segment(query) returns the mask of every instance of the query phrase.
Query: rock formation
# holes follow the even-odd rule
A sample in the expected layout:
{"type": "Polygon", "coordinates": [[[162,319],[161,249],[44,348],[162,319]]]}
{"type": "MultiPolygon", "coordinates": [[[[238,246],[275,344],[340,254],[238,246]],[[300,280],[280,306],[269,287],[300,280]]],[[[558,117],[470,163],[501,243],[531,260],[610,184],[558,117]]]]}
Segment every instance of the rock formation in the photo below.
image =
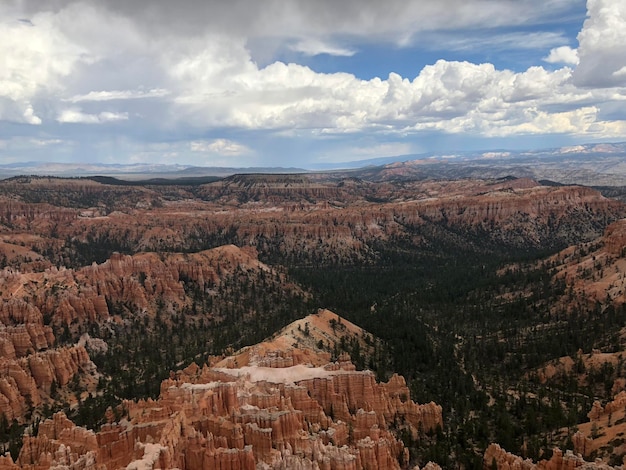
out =
{"type": "Polygon", "coordinates": [[[67,346],[55,349],[55,339],[51,327],[43,324],[43,315],[38,308],[20,298],[13,296],[2,303],[0,310],[0,411],[9,422],[16,418],[20,422],[26,413],[42,404],[42,398],[47,399],[53,382],[60,386],[66,386],[77,373],[96,375],[95,367],[83,346],[67,346]]]}
{"type": "MultiPolygon", "coordinates": [[[[110,186],[83,180],[20,178],[0,183],[0,412],[18,420],[32,407],[47,402],[52,384],[65,385],[77,374],[94,372],[84,345],[72,345],[87,325],[122,324],[130,318],[149,321],[164,312],[165,320],[195,307],[193,295],[210,297],[228,280],[260,273],[280,284],[286,278],[258,260],[256,251],[268,259],[314,265],[376,259],[378,242],[401,239],[418,246],[443,237],[459,246],[479,240],[515,248],[556,247],[593,239],[608,223],[626,216],[626,206],[583,187],[547,187],[528,179],[397,182],[375,184],[349,177],[336,179],[318,175],[276,176],[240,176],[198,187],[150,187],[110,186]],[[55,349],[55,332],[65,345],[55,349]]],[[[127,419],[107,425],[81,448],[75,448],[51,430],[29,439],[17,464],[36,468],[69,465],[79,468],[159,467],[220,468],[393,468],[408,462],[405,447],[393,433],[399,429],[418,439],[420,430],[441,426],[441,409],[435,404],[419,405],[411,401],[407,384],[397,375],[381,385],[370,372],[359,370],[345,357],[336,357],[335,346],[342,339],[356,342],[364,355],[371,354],[371,337],[326,311],[296,323],[269,341],[199,367],[190,367],[164,381],[158,401],[126,402],[127,419]]],[[[561,253],[559,273],[588,302],[624,301],[624,226],[618,221],[605,232],[605,253],[599,243],[561,253]],[[612,267],[599,275],[599,262],[612,267]]],[[[583,428],[575,443],[584,455],[596,445],[583,428]]],[[[604,425],[606,407],[596,409],[595,423],[604,425]]],[[[389,177],[401,176],[401,165],[387,167],[389,177]]],[[[206,319],[219,322],[221,312],[206,312],[206,319]]],[[[560,462],[576,461],[565,454],[560,462]]]]}
{"type": "Polygon", "coordinates": [[[589,422],[578,424],[578,430],[572,437],[575,452],[585,457],[592,455],[599,457],[606,461],[620,459],[622,455],[626,454],[626,445],[622,437],[626,432],[626,391],[621,391],[610,401],[603,406],[599,401],[594,402],[588,414],[589,422]]]}
{"type": "Polygon", "coordinates": [[[372,241],[413,234],[411,229],[427,226],[478,234],[501,244],[519,247],[555,247],[595,238],[607,223],[626,216],[625,205],[608,199],[592,189],[574,186],[560,187],[542,186],[530,179],[438,181],[410,181],[391,183],[373,183],[347,177],[338,180],[326,175],[238,175],[192,190],[184,187],[167,187],[109,186],[87,181],[57,180],[30,178],[20,182],[13,180],[0,183],[0,194],[4,210],[0,212],[0,232],[12,237],[5,240],[15,249],[23,243],[26,250],[19,258],[7,258],[7,265],[31,271],[48,267],[60,259],[75,262],[65,242],[77,247],[101,244],[133,253],[140,251],[199,251],[211,247],[233,243],[239,246],[254,246],[265,255],[280,255],[286,259],[323,260],[327,258],[344,261],[370,258],[372,241]],[[48,254],[42,260],[37,253],[48,254]]]}
{"type": "Polygon", "coordinates": [[[176,305],[180,308],[191,303],[185,288],[192,287],[203,291],[218,285],[223,278],[238,272],[260,272],[277,274],[258,260],[253,250],[228,245],[196,253],[174,253],[162,255],[155,253],[140,253],[131,256],[115,253],[106,262],[77,269],[51,268],[39,273],[27,273],[6,269],[0,272],[0,292],[7,301],[0,308],[0,319],[6,326],[17,325],[12,329],[0,330],[0,347],[12,355],[11,348],[7,343],[11,337],[17,356],[22,351],[33,351],[46,348],[53,342],[52,328],[42,325],[45,316],[55,325],[69,325],[73,323],[97,323],[105,321],[114,313],[109,311],[109,305],[133,306],[134,311],[129,313],[144,312],[154,316],[157,302],[164,302],[166,306],[176,305]]]}
{"type": "MultiPolygon", "coordinates": [[[[65,342],[73,343],[72,336],[76,337],[90,325],[122,320],[120,316],[137,314],[154,318],[159,310],[164,322],[169,320],[169,315],[179,315],[185,307],[192,308],[194,292],[214,292],[224,280],[234,277],[252,279],[256,276],[272,274],[266,285],[281,282],[281,289],[299,289],[284,281],[284,277],[259,261],[253,248],[242,249],[229,245],[197,253],[173,253],[165,255],[154,253],[140,253],[132,256],[115,254],[104,263],[87,266],[79,269],[51,268],[35,273],[25,273],[9,268],[0,271],[0,342],[0,410],[9,420],[22,418],[30,409],[46,402],[53,382],[62,388],[78,373],[95,376],[95,371],[84,346],[70,345],[55,349],[54,327],[61,332],[65,331],[65,342]]],[[[219,319],[219,312],[206,312],[205,316],[219,319]]]]}
{"type": "MultiPolygon", "coordinates": [[[[285,337],[298,330],[298,324],[291,324],[269,341],[222,360],[217,367],[191,365],[163,382],[159,399],[124,402],[125,416],[120,422],[107,424],[96,434],[75,426],[61,413],[42,423],[37,437],[25,437],[25,444],[15,464],[7,457],[0,461],[0,469],[25,468],[44,469],[71,464],[73,469],[162,468],[203,469],[326,469],[330,470],[367,469],[398,469],[409,464],[408,451],[396,436],[395,432],[405,428],[419,438],[419,430],[427,431],[442,425],[441,407],[433,403],[418,405],[412,401],[403,378],[394,375],[387,383],[377,383],[371,371],[357,371],[345,357],[339,362],[327,363],[327,353],[313,350],[306,354],[298,354],[305,344],[292,346],[283,352],[291,361],[279,363],[268,359],[285,337]],[[239,359],[246,365],[235,365],[239,359]]],[[[321,321],[316,314],[299,321],[320,327],[338,316],[326,311],[320,311],[321,321]]],[[[348,330],[357,327],[339,318],[348,330]]]]}
{"type": "Polygon", "coordinates": [[[551,257],[548,262],[555,268],[555,281],[564,281],[566,285],[566,293],[561,300],[559,307],[571,308],[575,306],[586,308],[594,308],[598,304],[605,306],[609,305],[620,306],[626,302],[626,219],[621,219],[609,225],[601,238],[593,242],[583,243],[570,247],[551,257]]]}
{"type": "Polygon", "coordinates": [[[605,462],[621,461],[626,452],[626,445],[622,437],[626,432],[626,391],[622,391],[615,396],[613,400],[603,406],[599,401],[595,401],[588,414],[589,422],[579,424],[578,429],[571,437],[574,449],[565,451],[555,448],[550,459],[533,462],[503,450],[498,444],[491,444],[485,452],[483,460],[485,469],[492,469],[494,464],[500,470],[569,470],[577,468],[607,470],[614,468],[605,462]],[[596,458],[592,461],[585,461],[592,456],[596,458]]]}
{"type": "Polygon", "coordinates": [[[21,422],[25,414],[40,405],[43,397],[49,399],[52,383],[62,387],[68,384],[76,374],[97,375],[96,369],[87,352],[83,346],[73,346],[52,349],[27,355],[19,359],[0,359],[0,411],[9,422],[15,419],[21,422]]]}
{"type": "Polygon", "coordinates": [[[590,462],[585,461],[580,454],[576,454],[570,450],[563,453],[560,449],[555,448],[550,459],[534,463],[530,460],[519,457],[507,452],[497,444],[491,444],[484,453],[484,469],[513,470],[573,470],[579,468],[582,470],[611,470],[617,468],[608,465],[601,460],[590,462]]]}

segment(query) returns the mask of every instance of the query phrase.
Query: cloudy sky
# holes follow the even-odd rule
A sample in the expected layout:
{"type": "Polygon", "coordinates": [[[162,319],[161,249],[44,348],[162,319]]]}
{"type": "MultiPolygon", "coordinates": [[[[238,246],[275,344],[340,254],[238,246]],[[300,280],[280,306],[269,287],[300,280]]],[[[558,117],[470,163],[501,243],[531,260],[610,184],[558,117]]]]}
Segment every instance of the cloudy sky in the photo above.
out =
{"type": "Polygon", "coordinates": [[[181,0],[0,0],[0,163],[35,161],[123,163],[174,163],[210,166],[300,166],[433,151],[450,153],[461,150],[537,148],[626,139],[626,1],[618,0],[181,0]]]}

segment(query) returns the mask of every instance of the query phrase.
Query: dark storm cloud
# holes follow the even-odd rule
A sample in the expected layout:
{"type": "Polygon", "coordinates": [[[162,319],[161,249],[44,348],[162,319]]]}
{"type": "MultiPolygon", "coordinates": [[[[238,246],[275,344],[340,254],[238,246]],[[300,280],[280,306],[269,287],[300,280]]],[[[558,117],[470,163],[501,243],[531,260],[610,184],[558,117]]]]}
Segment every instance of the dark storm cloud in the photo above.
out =
{"type": "MultiPolygon", "coordinates": [[[[556,18],[583,2],[563,0],[542,1],[534,0],[422,0],[418,1],[390,0],[383,2],[376,0],[295,0],[291,1],[275,0],[258,1],[250,0],[211,1],[197,0],[187,0],[174,2],[170,0],[108,0],[96,1],[92,4],[131,18],[140,25],[156,34],[171,34],[195,35],[210,31],[247,37],[262,36],[285,36],[298,37],[311,35],[342,34],[360,36],[386,37],[392,40],[404,39],[412,33],[423,30],[486,27],[531,23],[548,18],[556,18]]],[[[69,0],[51,0],[44,3],[38,0],[25,0],[19,4],[24,12],[32,14],[42,10],[58,11],[73,3],[69,0]]]]}

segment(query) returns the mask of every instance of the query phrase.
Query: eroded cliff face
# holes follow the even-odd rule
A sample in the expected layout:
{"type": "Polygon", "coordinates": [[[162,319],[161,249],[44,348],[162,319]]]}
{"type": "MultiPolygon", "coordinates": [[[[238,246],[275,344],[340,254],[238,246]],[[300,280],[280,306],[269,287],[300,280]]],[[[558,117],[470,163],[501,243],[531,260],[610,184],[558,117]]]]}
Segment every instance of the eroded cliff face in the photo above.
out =
{"type": "MultiPolygon", "coordinates": [[[[9,421],[15,419],[21,421],[28,412],[51,401],[50,392],[52,387],[65,387],[78,373],[96,378],[97,374],[85,348],[85,343],[73,344],[89,325],[123,324],[129,318],[145,317],[147,321],[158,314],[163,322],[171,322],[171,316],[192,311],[194,294],[212,292],[220,287],[224,279],[249,280],[261,275],[268,278],[264,285],[280,284],[282,289],[299,290],[284,280],[284,276],[258,261],[254,249],[242,249],[229,245],[193,254],[173,253],[166,254],[140,253],[132,256],[115,254],[104,263],[87,266],[77,270],[52,267],[40,272],[22,272],[9,268],[0,271],[0,409],[9,421]],[[65,334],[63,347],[57,347],[52,327],[65,334]]],[[[198,313],[205,319],[220,321],[221,311],[198,313]]],[[[188,312],[186,321],[194,321],[193,315],[188,312]]]]}
{"type": "MultiPolygon", "coordinates": [[[[433,403],[419,405],[412,401],[403,378],[395,375],[388,383],[377,383],[371,371],[356,371],[346,356],[335,362],[328,362],[328,354],[297,340],[288,347],[281,349],[283,361],[275,361],[277,345],[294,340],[292,333],[303,323],[291,324],[270,340],[201,368],[194,364],[174,374],[162,383],[158,400],[125,401],[124,406],[126,417],[119,422],[106,425],[97,434],[74,426],[61,412],[43,423],[37,437],[26,437],[24,446],[15,464],[7,456],[0,460],[0,469],[29,468],[45,469],[72,463],[72,469],[160,468],[203,469],[372,469],[399,469],[408,465],[409,453],[396,433],[404,429],[419,439],[421,433],[442,425],[441,407],[433,403]]],[[[331,332],[338,316],[324,310],[301,321],[319,334],[331,332]]],[[[355,325],[339,319],[349,329],[362,334],[355,325]]]]}
{"type": "Polygon", "coordinates": [[[609,461],[624,463],[623,459],[626,454],[626,446],[623,437],[626,432],[626,391],[622,390],[603,406],[600,401],[595,401],[588,414],[589,422],[579,424],[577,431],[571,438],[574,445],[574,452],[586,458],[593,456],[609,461]]]}
{"type": "Polygon", "coordinates": [[[498,180],[428,181],[378,184],[347,178],[338,181],[313,175],[240,175],[223,181],[192,189],[181,187],[145,188],[109,186],[86,182],[81,186],[70,180],[31,179],[26,183],[0,183],[0,192],[16,191],[16,197],[0,196],[4,209],[0,213],[0,256],[5,256],[7,265],[20,268],[21,272],[42,270],[53,265],[76,266],[80,263],[90,264],[89,256],[101,262],[113,251],[132,253],[140,251],[198,251],[226,244],[255,247],[264,256],[288,261],[325,262],[347,262],[375,257],[374,242],[400,237],[418,244],[428,244],[420,232],[438,230],[437,237],[448,236],[460,243],[469,243],[458,239],[459,234],[478,236],[507,247],[530,248],[558,247],[595,238],[608,223],[626,215],[626,205],[603,197],[596,191],[578,186],[548,187],[528,179],[498,180]],[[87,207],[76,205],[83,198],[92,204],[87,207]]]}
{"type": "Polygon", "coordinates": [[[578,468],[590,470],[594,469],[601,470],[609,470],[614,468],[601,461],[588,462],[584,460],[580,454],[576,454],[570,450],[563,453],[560,449],[555,448],[550,459],[534,463],[529,459],[525,459],[510,453],[503,449],[497,444],[491,444],[484,453],[484,469],[511,470],[571,470],[578,468]]]}
{"type": "MultiPolygon", "coordinates": [[[[493,446],[485,456],[485,465],[488,469],[493,457],[498,461],[498,468],[544,468],[609,468],[605,462],[621,465],[626,449],[623,437],[626,433],[626,382],[622,368],[626,355],[622,346],[625,332],[623,323],[619,323],[618,344],[614,343],[589,351],[578,350],[576,354],[555,359],[530,372],[541,384],[556,385],[569,381],[577,387],[594,391],[594,396],[604,398],[596,400],[587,415],[590,421],[578,423],[576,431],[569,435],[573,444],[573,452],[557,453],[559,464],[554,467],[554,458],[550,467],[547,462],[530,463],[493,446]],[[584,462],[595,458],[603,460],[594,463],[584,462]]],[[[564,318],[571,314],[582,313],[608,319],[622,312],[626,303],[626,219],[622,219],[609,225],[602,236],[593,242],[572,246],[549,258],[545,263],[551,270],[554,282],[564,284],[563,294],[550,307],[564,318]]]]}
{"type": "MultiPolygon", "coordinates": [[[[623,437],[626,432],[626,391],[622,390],[610,401],[603,406],[601,402],[596,400],[587,415],[590,421],[578,424],[574,433],[570,435],[573,446],[573,450],[562,451],[555,447],[550,458],[534,462],[508,452],[497,444],[491,444],[485,451],[483,460],[485,469],[514,470],[571,470],[576,468],[587,469],[609,470],[614,468],[621,469],[625,464],[626,446],[623,437]]],[[[602,360],[610,360],[610,355],[606,355],[602,360]]]]}
{"type": "Polygon", "coordinates": [[[592,242],[572,246],[551,257],[548,261],[554,269],[554,282],[565,282],[565,293],[559,305],[564,307],[594,309],[597,305],[604,306],[619,306],[626,303],[626,219],[621,219],[609,225],[604,232],[603,236],[592,242]]]}
{"type": "Polygon", "coordinates": [[[51,399],[50,394],[53,384],[62,387],[66,385],[77,375],[96,377],[96,370],[84,346],[76,345],[55,347],[55,338],[50,326],[43,324],[43,315],[39,309],[21,298],[12,297],[3,301],[0,308],[0,411],[10,423],[14,418],[20,423],[26,414],[44,403],[50,403],[51,399]]]}
{"type": "Polygon", "coordinates": [[[429,227],[480,236],[506,246],[527,248],[556,247],[595,238],[607,223],[626,215],[623,204],[604,198],[592,189],[577,187],[544,187],[528,181],[524,184],[517,182],[499,184],[446,182],[417,184],[390,192],[380,190],[382,194],[356,198],[352,196],[342,199],[319,197],[310,202],[260,198],[258,203],[247,201],[216,206],[214,202],[172,201],[162,207],[143,212],[134,211],[132,227],[124,214],[114,213],[104,218],[83,218],[65,229],[66,236],[83,240],[106,238],[126,243],[130,249],[159,250],[182,246],[201,247],[203,243],[234,243],[240,246],[254,245],[262,253],[287,259],[314,259],[320,262],[336,260],[346,261],[371,257],[371,243],[376,240],[387,240],[394,237],[411,237],[415,243],[427,243],[414,235],[429,227]]]}
{"type": "Polygon", "coordinates": [[[76,345],[67,347],[55,348],[40,352],[29,354],[17,360],[5,359],[0,359],[0,411],[10,423],[14,419],[21,423],[27,413],[38,407],[43,403],[52,403],[55,398],[50,396],[53,385],[64,387],[78,374],[82,376],[90,376],[92,381],[97,378],[97,371],[86,350],[83,346],[76,345]]]}
{"type": "MultiPolygon", "coordinates": [[[[112,307],[123,306],[126,310],[133,309],[132,314],[141,313],[154,316],[159,302],[168,311],[179,310],[192,304],[188,289],[208,290],[218,287],[222,280],[236,273],[265,273],[279,279],[285,278],[259,261],[253,249],[242,249],[229,245],[197,253],[139,253],[135,255],[114,254],[107,261],[78,269],[52,268],[36,273],[23,273],[10,269],[0,270],[0,293],[5,302],[0,313],[0,319],[5,325],[16,324],[15,328],[0,331],[0,348],[4,347],[3,338],[13,338],[14,347],[21,351],[45,347],[52,338],[52,329],[42,324],[45,316],[53,325],[70,325],[75,323],[104,322],[119,311],[112,307]]],[[[12,354],[11,346],[6,346],[8,353],[12,354]]]]}

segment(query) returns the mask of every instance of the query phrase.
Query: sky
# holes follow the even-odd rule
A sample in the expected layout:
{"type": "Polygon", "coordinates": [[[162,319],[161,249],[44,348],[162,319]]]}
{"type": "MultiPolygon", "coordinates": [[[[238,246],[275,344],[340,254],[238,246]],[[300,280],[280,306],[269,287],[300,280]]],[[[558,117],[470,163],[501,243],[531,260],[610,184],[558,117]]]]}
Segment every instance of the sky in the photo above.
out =
{"type": "Polygon", "coordinates": [[[486,149],[529,149],[626,140],[626,0],[617,0],[192,0],[0,0],[0,164],[31,162],[98,163],[145,163],[242,167],[265,166],[300,167],[399,155],[486,149]]]}

